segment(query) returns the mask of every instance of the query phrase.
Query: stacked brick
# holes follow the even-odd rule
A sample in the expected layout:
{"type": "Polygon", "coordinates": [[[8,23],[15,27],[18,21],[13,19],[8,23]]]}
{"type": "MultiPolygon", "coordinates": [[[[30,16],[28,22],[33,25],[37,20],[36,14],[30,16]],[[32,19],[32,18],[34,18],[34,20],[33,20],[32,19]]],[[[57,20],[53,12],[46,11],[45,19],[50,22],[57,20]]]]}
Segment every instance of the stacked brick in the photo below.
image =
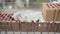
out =
{"type": "Polygon", "coordinates": [[[13,18],[11,16],[14,14],[8,14],[10,13],[6,14],[7,13],[3,14],[5,13],[0,13],[0,21],[12,21],[13,18]]]}
{"type": "Polygon", "coordinates": [[[41,32],[39,31],[45,32],[49,32],[47,31],[51,32],[55,32],[53,31],[58,32],[60,32],[60,23],[48,23],[47,22],[45,23],[46,22],[42,23],[35,22],[37,23],[31,22],[21,22],[18,20],[16,20],[10,16],[14,15],[13,14],[7,13],[0,13],[0,31],[20,31],[27,32],[25,31],[31,32],[35,32],[33,31],[37,32],[41,32]]]}
{"type": "Polygon", "coordinates": [[[15,31],[18,31],[19,30],[19,21],[14,19],[14,18],[12,18],[12,16],[13,14],[10,13],[0,13],[0,28],[2,30],[14,31],[14,29],[15,29],[15,31]],[[17,27],[15,28],[15,27],[17,27]],[[16,25],[16,26],[15,26],[16,25]]]}
{"type": "Polygon", "coordinates": [[[43,3],[43,10],[42,10],[44,18],[46,19],[44,20],[51,21],[60,21],[60,4],[54,3],[56,4],[48,3],[43,3]]]}

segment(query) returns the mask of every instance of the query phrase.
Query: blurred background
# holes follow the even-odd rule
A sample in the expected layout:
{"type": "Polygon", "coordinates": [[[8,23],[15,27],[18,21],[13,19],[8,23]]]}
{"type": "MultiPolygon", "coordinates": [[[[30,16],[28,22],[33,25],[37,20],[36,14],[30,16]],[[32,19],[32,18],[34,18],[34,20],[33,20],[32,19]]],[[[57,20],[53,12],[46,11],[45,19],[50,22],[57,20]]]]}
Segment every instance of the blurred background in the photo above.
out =
{"type": "Polygon", "coordinates": [[[42,3],[45,2],[52,2],[57,3],[55,2],[60,2],[60,0],[0,0],[0,10],[3,9],[24,9],[28,8],[29,9],[42,9],[42,3]]]}

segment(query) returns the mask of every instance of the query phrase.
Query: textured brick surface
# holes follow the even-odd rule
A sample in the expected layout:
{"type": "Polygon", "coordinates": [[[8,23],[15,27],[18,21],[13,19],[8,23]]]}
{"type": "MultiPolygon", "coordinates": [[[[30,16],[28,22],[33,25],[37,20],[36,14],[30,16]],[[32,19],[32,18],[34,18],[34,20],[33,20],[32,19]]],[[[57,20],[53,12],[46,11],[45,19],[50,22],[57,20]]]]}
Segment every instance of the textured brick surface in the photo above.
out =
{"type": "Polygon", "coordinates": [[[0,21],[12,21],[13,20],[12,15],[14,14],[6,13],[0,13],[0,21]]]}
{"type": "Polygon", "coordinates": [[[28,32],[26,31],[31,32],[35,32],[33,31],[37,32],[41,32],[40,31],[44,32],[48,31],[51,32],[55,32],[53,31],[58,32],[60,31],[60,23],[46,23],[48,22],[44,23],[46,22],[42,23],[39,23],[35,22],[37,23],[31,22],[20,22],[17,20],[12,19],[11,15],[12,17],[12,14],[8,13],[7,14],[3,13],[0,13],[0,18],[2,18],[0,21],[0,32],[1,30],[4,31],[19,31],[28,32]],[[3,17],[4,15],[4,19],[3,17]],[[5,19],[6,17],[6,21],[5,19]],[[10,17],[11,17],[11,18],[10,19],[10,17]],[[8,18],[9,18],[9,19],[8,20],[8,18]]]}
{"type": "Polygon", "coordinates": [[[21,28],[19,28],[19,23],[18,25],[19,21],[17,20],[16,20],[13,18],[12,17],[13,14],[9,13],[0,13],[0,29],[4,31],[8,30],[9,31],[14,31],[12,30],[17,31],[21,28]]]}
{"type": "Polygon", "coordinates": [[[55,3],[57,4],[45,3],[43,3],[43,13],[45,20],[50,21],[54,21],[52,20],[59,21],[60,21],[60,4],[55,3]]]}

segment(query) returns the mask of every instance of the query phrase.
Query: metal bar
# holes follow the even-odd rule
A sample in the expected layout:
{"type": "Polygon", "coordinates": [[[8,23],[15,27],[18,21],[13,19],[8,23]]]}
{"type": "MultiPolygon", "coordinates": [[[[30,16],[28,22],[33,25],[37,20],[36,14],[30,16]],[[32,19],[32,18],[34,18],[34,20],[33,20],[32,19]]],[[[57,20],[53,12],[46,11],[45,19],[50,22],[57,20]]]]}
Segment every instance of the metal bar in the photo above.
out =
{"type": "MultiPolygon", "coordinates": [[[[37,22],[38,25],[37,28],[41,28],[41,26],[39,24],[41,23],[37,22]]],[[[38,30],[40,33],[41,34],[41,30],[42,29],[38,30]]]]}
{"type": "Polygon", "coordinates": [[[55,29],[56,26],[54,22],[54,34],[56,34],[55,30],[56,28],[55,29]]]}
{"type": "Polygon", "coordinates": [[[42,34],[42,28],[41,23],[37,23],[40,25],[38,25],[40,29],[40,34],[42,34]]]}
{"type": "Polygon", "coordinates": [[[5,34],[7,34],[8,31],[5,31],[5,34]]]}
{"type": "Polygon", "coordinates": [[[42,25],[41,27],[41,34],[42,34],[42,25]]]}
{"type": "Polygon", "coordinates": [[[10,25],[10,23],[7,23],[7,31],[9,31],[10,25]]]}
{"type": "Polygon", "coordinates": [[[53,33],[56,34],[56,32],[53,33]]]}
{"type": "Polygon", "coordinates": [[[33,25],[34,21],[32,21],[32,33],[33,31],[33,25]]]}
{"type": "Polygon", "coordinates": [[[33,34],[35,34],[35,31],[34,28],[35,30],[34,26],[34,22],[32,22],[32,30],[33,34]]]}
{"type": "Polygon", "coordinates": [[[35,34],[35,33],[34,22],[33,24],[34,34],[35,34]]]}
{"type": "Polygon", "coordinates": [[[50,26],[50,22],[46,24],[49,24],[47,27],[47,31],[48,33],[49,34],[49,31],[51,26],[50,26]]]}
{"type": "Polygon", "coordinates": [[[14,26],[13,25],[14,29],[13,34],[15,34],[16,28],[16,24],[15,26],[16,23],[13,24],[14,26]]]}
{"type": "Polygon", "coordinates": [[[5,34],[7,34],[8,30],[8,29],[7,25],[8,27],[8,23],[7,21],[5,26],[7,27],[6,31],[5,29],[5,34]]]}
{"type": "Polygon", "coordinates": [[[59,24],[59,33],[60,31],[60,22],[59,24]]]}
{"type": "Polygon", "coordinates": [[[8,30],[10,30],[10,23],[8,23],[8,30]]]}
{"type": "Polygon", "coordinates": [[[28,34],[28,23],[25,24],[27,25],[26,28],[27,34],[28,34]]]}
{"type": "Polygon", "coordinates": [[[1,28],[0,30],[0,34],[1,34],[1,28]]]}
{"type": "Polygon", "coordinates": [[[21,27],[20,20],[19,22],[20,34],[21,34],[21,27]]]}
{"type": "Polygon", "coordinates": [[[52,29],[54,33],[55,34],[56,34],[55,31],[55,27],[56,27],[54,22],[52,22],[52,26],[50,26],[54,29],[52,29]]]}
{"type": "MultiPolygon", "coordinates": [[[[0,34],[1,34],[2,31],[2,29],[1,29],[2,27],[1,28],[2,24],[0,26],[1,27],[0,29],[0,34]]],[[[1,23],[1,22],[0,22],[1,23]]]]}
{"type": "Polygon", "coordinates": [[[4,24],[2,22],[2,30],[4,30],[4,24]]]}
{"type": "Polygon", "coordinates": [[[37,22],[37,29],[40,33],[40,30],[38,30],[39,26],[40,28],[39,23],[39,19],[35,22],[37,22]]]}
{"type": "Polygon", "coordinates": [[[20,34],[23,34],[21,33],[22,31],[22,25],[20,21],[20,34]]]}

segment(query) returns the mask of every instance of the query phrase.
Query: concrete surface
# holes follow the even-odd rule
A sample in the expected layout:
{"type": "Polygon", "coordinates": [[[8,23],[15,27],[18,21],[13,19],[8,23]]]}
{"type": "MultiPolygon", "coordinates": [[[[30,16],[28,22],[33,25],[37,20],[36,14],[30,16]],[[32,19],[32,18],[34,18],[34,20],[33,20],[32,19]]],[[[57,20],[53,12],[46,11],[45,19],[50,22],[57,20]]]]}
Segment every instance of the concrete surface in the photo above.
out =
{"type": "Polygon", "coordinates": [[[43,33],[39,32],[27,32],[29,33],[25,32],[7,32],[7,33],[3,31],[1,32],[0,33],[3,34],[60,34],[60,32],[54,32],[56,33],[52,32],[41,32],[43,33]]]}

